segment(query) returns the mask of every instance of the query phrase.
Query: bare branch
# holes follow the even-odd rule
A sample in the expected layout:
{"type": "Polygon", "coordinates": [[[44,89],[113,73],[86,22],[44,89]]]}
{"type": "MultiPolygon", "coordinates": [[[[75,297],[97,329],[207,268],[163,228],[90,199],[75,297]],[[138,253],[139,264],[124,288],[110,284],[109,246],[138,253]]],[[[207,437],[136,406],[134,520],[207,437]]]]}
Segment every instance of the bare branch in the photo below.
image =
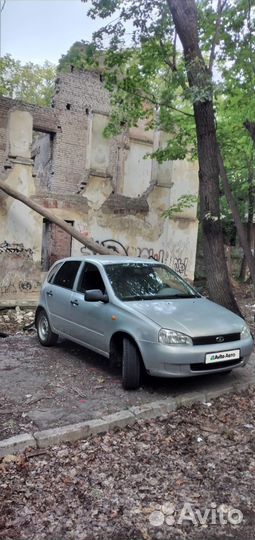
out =
{"type": "Polygon", "coordinates": [[[168,108],[184,115],[190,117],[194,118],[194,115],[191,113],[189,113],[174,107],[165,102],[163,102],[158,105],[163,106],[164,106],[168,108]]]}

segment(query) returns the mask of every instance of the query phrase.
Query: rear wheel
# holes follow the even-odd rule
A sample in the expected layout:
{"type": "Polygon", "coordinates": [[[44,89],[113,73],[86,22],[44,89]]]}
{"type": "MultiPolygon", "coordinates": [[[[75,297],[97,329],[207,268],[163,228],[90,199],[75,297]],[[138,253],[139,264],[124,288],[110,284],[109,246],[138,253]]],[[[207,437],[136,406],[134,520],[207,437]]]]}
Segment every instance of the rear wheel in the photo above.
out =
{"type": "Polygon", "coordinates": [[[39,312],[36,319],[36,325],[38,338],[40,342],[43,346],[50,346],[55,345],[58,339],[58,335],[52,332],[48,318],[48,317],[46,313],[43,309],[39,311],[39,312]]]}
{"type": "Polygon", "coordinates": [[[136,345],[128,338],[124,338],[123,341],[122,371],[122,382],[124,389],[129,390],[133,390],[138,389],[140,385],[141,369],[141,361],[140,354],[138,350],[136,345]]]}

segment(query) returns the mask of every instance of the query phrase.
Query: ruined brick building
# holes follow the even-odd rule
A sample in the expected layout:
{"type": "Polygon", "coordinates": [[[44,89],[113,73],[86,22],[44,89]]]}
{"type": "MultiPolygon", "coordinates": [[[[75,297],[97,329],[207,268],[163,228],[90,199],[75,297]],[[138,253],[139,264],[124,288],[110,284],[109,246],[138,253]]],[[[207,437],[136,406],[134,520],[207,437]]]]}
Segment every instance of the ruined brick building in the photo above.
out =
{"type": "MultiPolygon", "coordinates": [[[[167,138],[165,133],[145,130],[143,123],[112,139],[103,138],[103,130],[107,123],[110,108],[109,95],[102,82],[100,74],[88,71],[63,74],[56,80],[56,91],[52,108],[37,107],[6,98],[0,98],[0,157],[1,177],[12,186],[45,207],[52,209],[55,214],[73,225],[81,232],[106,246],[110,246],[119,253],[142,257],[153,257],[172,266],[176,271],[189,278],[193,278],[196,250],[197,228],[196,207],[186,209],[172,220],[162,219],[162,212],[177,201],[178,197],[184,194],[197,194],[198,188],[197,164],[186,161],[167,162],[160,164],[143,156],[165,143],[167,138]]],[[[0,303],[5,304],[28,302],[36,300],[43,275],[56,258],[88,252],[81,244],[21,203],[0,192],[0,303]]]]}

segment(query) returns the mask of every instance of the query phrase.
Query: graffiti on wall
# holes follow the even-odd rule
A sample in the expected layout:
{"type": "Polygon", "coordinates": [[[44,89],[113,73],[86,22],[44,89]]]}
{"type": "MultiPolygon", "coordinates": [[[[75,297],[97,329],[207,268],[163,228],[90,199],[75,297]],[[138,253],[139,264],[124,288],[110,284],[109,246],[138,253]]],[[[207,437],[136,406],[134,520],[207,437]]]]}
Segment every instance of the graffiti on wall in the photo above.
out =
{"type": "Polygon", "coordinates": [[[41,282],[38,280],[22,280],[18,281],[9,281],[9,283],[3,284],[0,285],[0,294],[6,294],[10,295],[10,294],[38,292],[39,291],[41,286],[41,282]]]}
{"type": "Polygon", "coordinates": [[[28,258],[32,258],[33,254],[33,253],[32,249],[28,248],[24,248],[24,247],[23,243],[9,243],[5,241],[4,242],[0,244],[0,253],[7,253],[26,256],[24,257],[28,258]]]}
{"type": "MultiPolygon", "coordinates": [[[[129,246],[125,247],[122,243],[113,239],[107,239],[100,242],[97,240],[96,242],[118,254],[119,255],[127,256],[130,255],[135,257],[153,259],[159,262],[167,264],[175,270],[179,275],[186,276],[187,272],[188,262],[188,258],[175,257],[171,256],[170,252],[163,249],[157,250],[153,248],[147,247],[143,247],[129,248],[129,246]]],[[[83,255],[88,255],[92,253],[83,245],[80,250],[83,255]]]]}
{"type": "Polygon", "coordinates": [[[176,272],[181,275],[185,276],[187,273],[188,259],[187,257],[183,259],[179,258],[175,258],[173,259],[173,263],[172,265],[170,264],[175,271],[176,272]]]}

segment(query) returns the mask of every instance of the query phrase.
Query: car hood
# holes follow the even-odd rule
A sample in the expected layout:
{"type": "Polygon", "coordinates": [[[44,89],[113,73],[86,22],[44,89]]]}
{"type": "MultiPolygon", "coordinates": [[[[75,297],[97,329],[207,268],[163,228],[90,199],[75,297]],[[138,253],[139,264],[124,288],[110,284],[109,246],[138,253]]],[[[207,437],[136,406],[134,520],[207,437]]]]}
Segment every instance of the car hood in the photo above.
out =
{"type": "Polygon", "coordinates": [[[182,332],[192,337],[198,336],[217,335],[240,332],[244,323],[243,320],[232,312],[219,305],[204,298],[186,298],[188,299],[158,300],[145,300],[128,302],[129,306],[135,311],[144,315],[161,327],[171,329],[182,332]]]}

